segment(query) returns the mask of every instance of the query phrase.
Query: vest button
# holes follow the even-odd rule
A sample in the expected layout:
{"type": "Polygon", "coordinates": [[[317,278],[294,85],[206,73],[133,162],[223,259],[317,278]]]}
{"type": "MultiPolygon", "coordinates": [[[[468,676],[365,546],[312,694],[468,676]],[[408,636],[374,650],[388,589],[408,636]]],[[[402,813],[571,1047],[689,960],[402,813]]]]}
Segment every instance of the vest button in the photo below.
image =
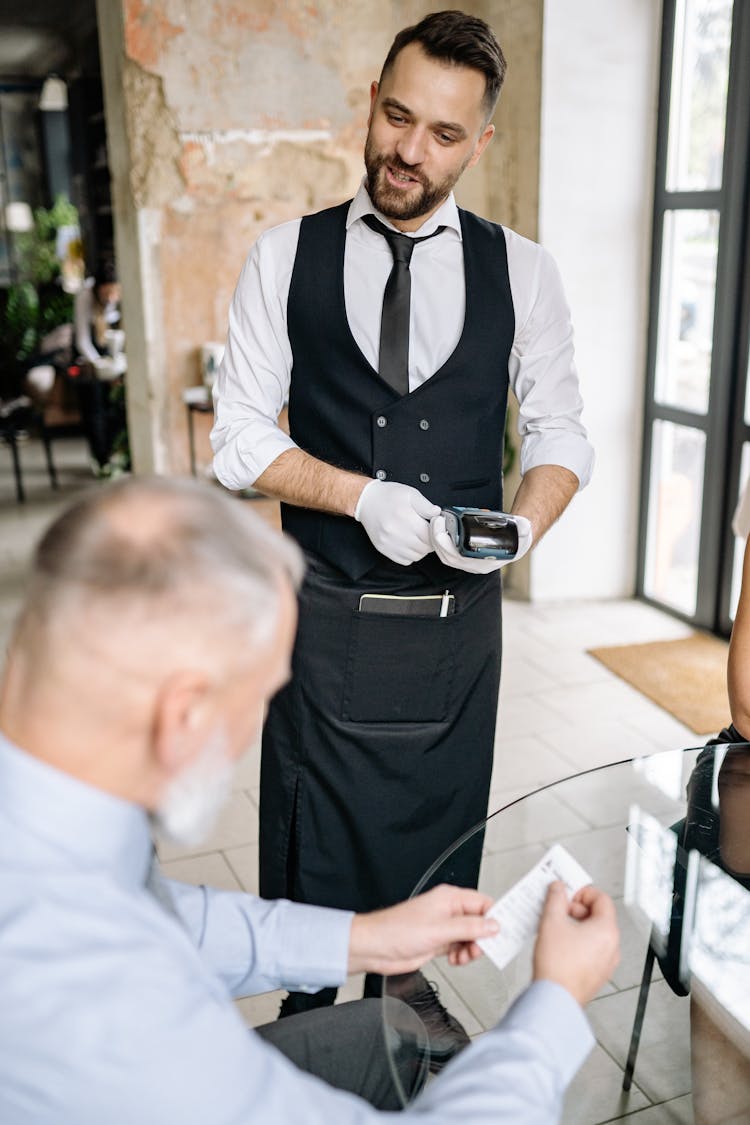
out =
{"type": "Polygon", "coordinates": [[[387,425],[387,421],[386,417],[381,415],[377,417],[376,422],[378,426],[382,428],[387,425]]]}
{"type": "Polygon", "coordinates": [[[423,483],[427,483],[430,481],[430,477],[428,473],[422,472],[420,475],[420,481],[423,483]]]}
{"type": "Polygon", "coordinates": [[[421,419],[419,423],[420,429],[424,430],[428,430],[430,425],[429,421],[426,419],[421,419]]]}
{"type": "Polygon", "coordinates": [[[385,470],[379,469],[375,474],[375,478],[378,480],[383,481],[387,479],[387,474],[385,470]]]}

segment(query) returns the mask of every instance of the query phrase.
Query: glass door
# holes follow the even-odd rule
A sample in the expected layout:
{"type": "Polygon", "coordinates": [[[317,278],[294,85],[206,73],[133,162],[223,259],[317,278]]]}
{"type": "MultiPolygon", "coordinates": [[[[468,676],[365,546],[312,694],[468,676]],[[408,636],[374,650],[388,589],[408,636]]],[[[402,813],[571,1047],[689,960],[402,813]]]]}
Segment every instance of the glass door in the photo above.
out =
{"type": "MultiPolygon", "coordinates": [[[[702,627],[728,632],[734,560],[729,524],[741,481],[750,470],[750,451],[734,456],[736,442],[743,440],[732,423],[737,413],[739,344],[743,308],[748,305],[747,252],[747,167],[750,90],[750,5],[724,0],[665,0],[653,235],[652,278],[642,481],[638,592],[642,597],[702,627]]],[[[744,440],[750,443],[750,407],[744,408],[748,358],[744,356],[742,414],[747,431],[744,440]]]]}

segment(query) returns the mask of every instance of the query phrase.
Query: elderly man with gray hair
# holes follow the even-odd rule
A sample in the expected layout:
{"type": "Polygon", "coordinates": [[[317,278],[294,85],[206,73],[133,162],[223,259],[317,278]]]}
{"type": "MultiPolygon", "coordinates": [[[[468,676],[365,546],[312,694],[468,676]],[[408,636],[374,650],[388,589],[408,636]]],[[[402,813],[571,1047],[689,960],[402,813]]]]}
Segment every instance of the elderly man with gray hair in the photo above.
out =
{"type": "MultiPolygon", "coordinates": [[[[442,886],[406,903],[364,915],[176,883],[161,877],[154,859],[151,826],[182,842],[204,838],[225,797],[235,763],[257,732],[264,704],[288,677],[301,563],[296,548],[247,512],[247,506],[195,482],[142,479],[119,483],[80,499],[51,526],[39,545],[0,686],[0,1120],[5,1125],[215,1125],[366,1122],[398,1105],[382,1039],[380,1003],[370,1000],[309,1012],[248,1033],[230,998],[280,987],[314,990],[341,984],[347,972],[408,973],[441,952],[460,965],[481,955],[475,940],[495,932],[486,897],[474,890],[442,886]]],[[[597,991],[617,960],[617,933],[611,901],[589,886],[570,904],[559,885],[548,899],[535,951],[535,981],[499,1025],[452,1063],[403,1116],[431,1122],[550,1122],[558,1115],[563,1091],[593,1042],[581,1006],[597,991]]],[[[412,1093],[416,1077],[412,1011],[393,1000],[401,1083],[412,1093]]]]}

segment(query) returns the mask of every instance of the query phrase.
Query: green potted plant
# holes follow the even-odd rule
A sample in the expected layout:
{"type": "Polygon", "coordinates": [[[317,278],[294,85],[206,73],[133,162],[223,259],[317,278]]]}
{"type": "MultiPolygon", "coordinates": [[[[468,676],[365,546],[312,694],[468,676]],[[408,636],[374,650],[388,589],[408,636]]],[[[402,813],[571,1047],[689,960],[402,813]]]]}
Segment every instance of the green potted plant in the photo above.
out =
{"type": "Polygon", "coordinates": [[[62,324],[73,323],[73,293],[65,291],[60,282],[62,263],[57,252],[59,231],[64,228],[78,228],[78,211],[64,196],[59,196],[51,208],[37,208],[34,214],[34,224],[31,232],[15,235],[20,277],[3,294],[0,309],[0,362],[2,366],[2,383],[0,387],[0,397],[9,398],[21,394],[24,374],[43,337],[62,324]]]}

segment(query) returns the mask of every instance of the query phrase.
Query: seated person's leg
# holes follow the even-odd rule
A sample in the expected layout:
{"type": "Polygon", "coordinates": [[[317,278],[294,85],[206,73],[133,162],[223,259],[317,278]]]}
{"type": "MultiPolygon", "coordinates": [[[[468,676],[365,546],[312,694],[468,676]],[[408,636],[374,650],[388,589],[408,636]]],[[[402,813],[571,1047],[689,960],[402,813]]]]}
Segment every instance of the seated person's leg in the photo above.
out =
{"type": "Polygon", "coordinates": [[[357,1094],[380,1110],[399,1110],[401,1105],[388,1056],[393,1059],[405,1095],[410,1099],[422,1084],[424,1071],[419,1048],[425,1044],[426,1036],[420,1020],[407,1005],[389,999],[388,1034],[392,1039],[386,1052],[383,1022],[383,1005],[381,1000],[367,999],[301,1013],[254,1029],[262,1038],[276,1047],[299,1068],[322,1079],[334,1087],[357,1094]]]}
{"type": "Polygon", "coordinates": [[[319,1009],[334,1004],[338,990],[334,988],[324,988],[315,993],[289,992],[282,1002],[279,1013],[280,1019],[294,1016],[319,1009]]]}

